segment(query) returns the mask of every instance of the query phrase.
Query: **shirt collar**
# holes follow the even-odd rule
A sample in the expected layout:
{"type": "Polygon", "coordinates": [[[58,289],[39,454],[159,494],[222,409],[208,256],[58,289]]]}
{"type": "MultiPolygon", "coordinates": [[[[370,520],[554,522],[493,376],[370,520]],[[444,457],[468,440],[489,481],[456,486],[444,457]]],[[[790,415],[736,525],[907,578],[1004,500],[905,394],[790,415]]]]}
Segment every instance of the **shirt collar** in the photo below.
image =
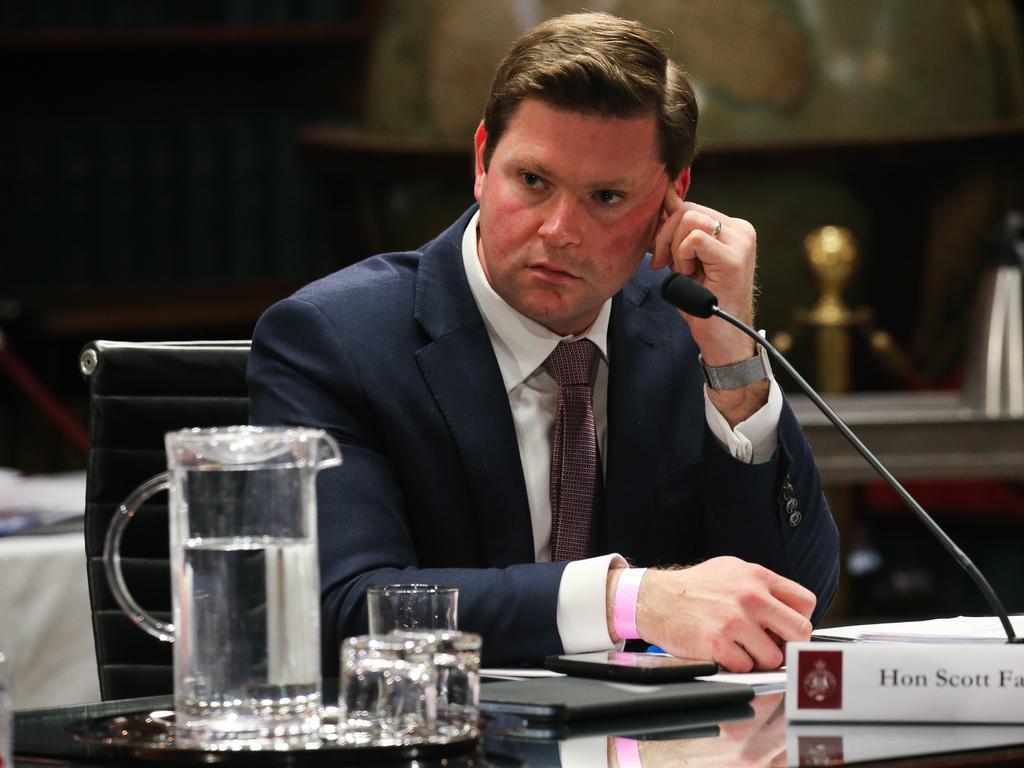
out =
{"type": "Polygon", "coordinates": [[[489,283],[479,259],[477,247],[477,228],[479,216],[478,210],[469,222],[462,239],[463,264],[474,299],[482,315],[494,348],[507,394],[536,371],[561,341],[573,341],[585,338],[593,342],[607,362],[607,334],[611,308],[611,299],[605,300],[596,319],[585,332],[576,336],[560,336],[515,309],[497,294],[489,283]]]}

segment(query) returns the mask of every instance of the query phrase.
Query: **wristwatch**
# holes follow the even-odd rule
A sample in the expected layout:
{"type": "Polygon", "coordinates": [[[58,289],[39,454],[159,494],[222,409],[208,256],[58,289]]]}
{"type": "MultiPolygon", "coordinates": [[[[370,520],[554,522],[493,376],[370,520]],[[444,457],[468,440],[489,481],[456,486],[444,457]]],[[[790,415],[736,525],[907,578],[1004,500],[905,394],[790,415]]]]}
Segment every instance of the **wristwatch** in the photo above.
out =
{"type": "Polygon", "coordinates": [[[741,388],[772,377],[772,370],[766,349],[758,344],[758,354],[744,361],[720,367],[711,367],[704,365],[702,356],[698,355],[706,382],[709,388],[713,390],[727,390],[741,388]]]}

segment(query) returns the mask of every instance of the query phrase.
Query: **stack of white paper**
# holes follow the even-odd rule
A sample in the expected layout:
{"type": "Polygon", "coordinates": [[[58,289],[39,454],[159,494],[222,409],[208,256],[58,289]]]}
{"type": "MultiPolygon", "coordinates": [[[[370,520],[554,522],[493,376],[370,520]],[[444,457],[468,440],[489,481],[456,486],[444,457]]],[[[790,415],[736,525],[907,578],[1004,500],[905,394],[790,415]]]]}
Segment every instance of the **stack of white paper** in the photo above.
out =
{"type": "MultiPolygon", "coordinates": [[[[906,622],[857,625],[816,630],[813,634],[815,638],[878,642],[931,643],[971,642],[988,643],[1006,642],[1006,634],[999,619],[992,616],[958,616],[958,617],[906,622]]],[[[1011,616],[1011,623],[1017,636],[1024,635],[1024,615],[1011,616]]]]}
{"type": "Polygon", "coordinates": [[[0,468],[0,535],[37,527],[57,524],[84,515],[85,503],[86,475],[85,471],[48,475],[23,475],[12,469],[0,468]]]}

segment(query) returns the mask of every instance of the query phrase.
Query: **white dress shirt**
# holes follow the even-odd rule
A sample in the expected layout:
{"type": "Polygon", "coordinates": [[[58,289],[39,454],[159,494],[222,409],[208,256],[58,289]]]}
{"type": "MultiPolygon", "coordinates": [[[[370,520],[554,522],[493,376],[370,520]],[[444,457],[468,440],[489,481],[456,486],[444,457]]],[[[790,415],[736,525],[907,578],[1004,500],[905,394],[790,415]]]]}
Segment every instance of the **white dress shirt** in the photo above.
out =
{"type": "MultiPolygon", "coordinates": [[[[464,267],[474,299],[485,322],[506,389],[517,436],[531,518],[536,562],[550,562],[551,524],[550,484],[551,434],[556,416],[558,386],[542,364],[559,342],[588,338],[600,352],[593,392],[593,403],[598,442],[602,463],[607,454],[608,328],[612,300],[604,302],[594,323],[579,336],[562,337],[512,308],[491,287],[480,262],[477,249],[478,212],[469,222],[462,241],[464,267]]],[[[561,579],[557,604],[557,627],[566,653],[577,653],[613,647],[607,628],[605,595],[608,569],[625,565],[623,558],[614,553],[568,563],[561,579]]],[[[734,457],[748,463],[762,463],[771,457],[777,442],[777,426],[782,404],[781,388],[772,380],[767,404],[733,430],[705,393],[706,418],[713,434],[734,457]]]]}

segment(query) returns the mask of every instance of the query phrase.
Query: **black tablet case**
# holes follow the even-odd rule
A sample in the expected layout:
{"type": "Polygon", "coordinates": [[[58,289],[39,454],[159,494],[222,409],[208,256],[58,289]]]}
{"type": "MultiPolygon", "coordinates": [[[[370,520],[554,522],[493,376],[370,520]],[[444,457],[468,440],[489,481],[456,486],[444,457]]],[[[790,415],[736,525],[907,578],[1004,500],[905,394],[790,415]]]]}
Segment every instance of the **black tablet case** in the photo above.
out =
{"type": "Polygon", "coordinates": [[[647,713],[717,707],[744,703],[753,698],[754,692],[751,686],[741,684],[700,681],[655,685],[641,685],[567,676],[555,678],[539,678],[520,681],[489,682],[481,686],[481,711],[498,712],[518,715],[531,720],[564,722],[647,713]]]}

